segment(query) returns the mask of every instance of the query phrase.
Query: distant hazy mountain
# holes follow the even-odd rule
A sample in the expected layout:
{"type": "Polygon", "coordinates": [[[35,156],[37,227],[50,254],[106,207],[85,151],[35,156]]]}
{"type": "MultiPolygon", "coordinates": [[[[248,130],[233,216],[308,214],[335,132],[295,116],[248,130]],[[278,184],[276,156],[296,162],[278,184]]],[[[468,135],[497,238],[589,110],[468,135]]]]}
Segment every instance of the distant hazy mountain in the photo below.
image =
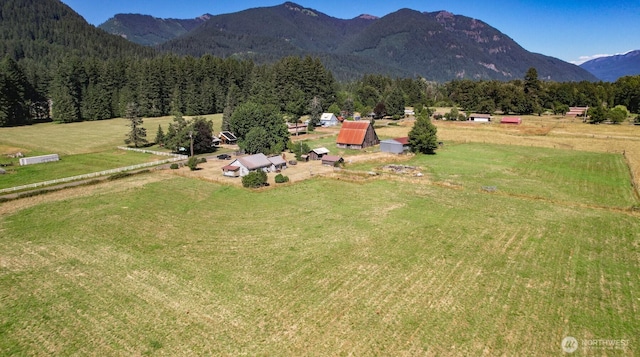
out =
{"type": "Polygon", "coordinates": [[[598,78],[604,81],[614,82],[620,77],[632,75],[640,75],[640,50],[635,50],[622,55],[617,55],[599,58],[591,60],[580,65],[580,67],[588,71],[598,78]]]}
{"type": "MultiPolygon", "coordinates": [[[[229,14],[217,15],[186,33],[158,46],[163,51],[199,56],[208,53],[223,57],[249,58],[259,63],[267,63],[288,55],[310,55],[321,58],[324,64],[340,79],[356,78],[366,73],[376,73],[407,77],[421,76],[429,80],[444,81],[463,78],[509,80],[523,78],[529,67],[535,67],[541,79],[559,81],[597,81],[596,77],[583,69],[555,58],[528,52],[509,37],[482,21],[442,11],[429,13],[423,13],[408,9],[402,9],[380,18],[364,15],[351,19],[338,19],[290,2],[278,6],[255,8],[229,14]]],[[[158,26],[165,24],[162,19],[140,25],[141,20],[135,21],[138,30],[134,30],[133,25],[120,29],[120,33],[128,33],[127,38],[133,41],[145,34],[162,32],[158,26]]]]}
{"type": "Polygon", "coordinates": [[[213,16],[208,13],[194,19],[168,19],[156,18],[148,15],[134,14],[118,14],[97,27],[109,33],[121,36],[135,43],[143,45],[151,46],[160,44],[184,34],[192,30],[213,16]]]}

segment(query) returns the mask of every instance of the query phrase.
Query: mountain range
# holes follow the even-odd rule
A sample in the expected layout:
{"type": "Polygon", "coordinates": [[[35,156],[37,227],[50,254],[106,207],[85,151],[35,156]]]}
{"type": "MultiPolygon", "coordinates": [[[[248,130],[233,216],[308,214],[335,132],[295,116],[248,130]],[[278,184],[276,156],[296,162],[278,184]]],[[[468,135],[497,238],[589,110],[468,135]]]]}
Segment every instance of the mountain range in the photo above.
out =
{"type": "Polygon", "coordinates": [[[593,74],[598,78],[604,81],[614,82],[620,77],[632,75],[640,75],[640,50],[636,50],[624,54],[597,58],[586,62],[579,66],[593,74]]]}
{"type": "Polygon", "coordinates": [[[131,14],[118,14],[99,26],[103,30],[112,34],[118,35],[135,43],[147,46],[154,46],[165,42],[187,33],[203,23],[213,16],[208,13],[193,19],[168,19],[156,18],[149,15],[131,14]]]}
{"type": "Polygon", "coordinates": [[[555,58],[527,51],[508,36],[480,20],[443,11],[433,12],[420,12],[409,9],[402,9],[379,18],[365,15],[350,19],[338,19],[291,2],[287,2],[278,6],[254,8],[234,13],[210,16],[204,21],[190,30],[182,23],[178,26],[177,20],[155,19],[145,15],[117,15],[98,27],[112,33],[126,36],[129,40],[142,44],[154,44],[159,50],[185,55],[200,56],[207,53],[222,57],[250,58],[258,63],[268,63],[289,55],[309,55],[320,58],[324,64],[339,79],[353,79],[369,72],[401,77],[422,77],[428,80],[443,82],[455,79],[494,79],[503,81],[523,78],[529,68],[536,67],[540,79],[556,81],[598,81],[596,77],[584,69],[555,58]],[[167,27],[184,29],[167,31],[167,27]]]}

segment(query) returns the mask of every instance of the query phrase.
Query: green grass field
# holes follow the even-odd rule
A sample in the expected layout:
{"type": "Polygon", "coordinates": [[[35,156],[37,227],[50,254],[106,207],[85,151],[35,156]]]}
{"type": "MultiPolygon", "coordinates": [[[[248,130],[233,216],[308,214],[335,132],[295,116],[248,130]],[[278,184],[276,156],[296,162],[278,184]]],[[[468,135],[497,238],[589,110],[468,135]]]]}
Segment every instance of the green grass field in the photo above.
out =
{"type": "MultiPolygon", "coordinates": [[[[0,189],[91,173],[153,161],[166,159],[168,157],[116,150],[117,146],[125,146],[124,141],[128,129],[126,119],[119,119],[64,124],[50,123],[8,128],[0,128],[0,164],[14,164],[4,168],[10,173],[1,177],[0,189]],[[12,159],[5,155],[21,152],[26,156],[33,156],[58,153],[62,161],[35,165],[19,166],[19,159],[12,159]]],[[[154,142],[159,124],[166,132],[174,117],[144,118],[144,126],[147,130],[147,141],[154,142]]],[[[222,114],[204,116],[213,121],[215,132],[219,132],[222,119],[222,114]]],[[[168,150],[151,145],[150,150],[166,151],[168,150]]]]}
{"type": "Polygon", "coordinates": [[[16,158],[13,166],[5,167],[7,174],[3,175],[0,181],[0,189],[24,185],[69,177],[96,172],[148,162],[163,160],[169,158],[166,156],[160,156],[116,149],[101,152],[61,156],[61,161],[32,165],[20,166],[16,158]]]}
{"type": "MultiPolygon", "coordinates": [[[[447,143],[445,147],[438,151],[437,157],[427,156],[416,156],[403,164],[421,167],[434,181],[444,182],[474,190],[479,190],[484,186],[495,186],[498,194],[518,195],[528,198],[539,199],[585,205],[627,208],[638,202],[631,186],[631,178],[623,156],[618,154],[588,152],[477,143],[463,144],[447,143]]],[[[363,163],[350,166],[352,168],[364,170],[380,170],[383,164],[375,163],[363,163]]]]}
{"type": "Polygon", "coordinates": [[[574,355],[636,355],[640,349],[640,292],[640,220],[638,214],[623,210],[636,202],[628,183],[628,170],[616,155],[484,144],[456,144],[436,154],[412,159],[427,172],[424,183],[380,178],[360,182],[320,178],[258,192],[154,172],[99,185],[89,195],[91,187],[70,190],[67,196],[37,197],[32,205],[19,206],[23,200],[0,204],[0,297],[0,355],[562,355],[561,340],[566,336],[587,339],[628,340],[624,350],[578,350],[574,355]],[[482,192],[482,185],[497,185],[497,193],[482,192]],[[456,189],[429,183],[452,182],[456,189]]]}
{"type": "MultiPolygon", "coordinates": [[[[22,150],[25,154],[35,151],[41,153],[54,153],[70,155],[99,152],[112,149],[118,146],[123,146],[126,134],[129,130],[126,119],[118,118],[109,120],[93,121],[65,124],[49,123],[18,127],[6,128],[0,128],[0,147],[12,147],[17,151],[22,150]]],[[[165,132],[174,117],[160,117],[158,118],[144,118],[144,126],[147,130],[147,141],[154,142],[158,126],[160,124],[165,132]]],[[[222,114],[203,116],[213,121],[215,133],[219,132],[222,118],[222,114]]]]}

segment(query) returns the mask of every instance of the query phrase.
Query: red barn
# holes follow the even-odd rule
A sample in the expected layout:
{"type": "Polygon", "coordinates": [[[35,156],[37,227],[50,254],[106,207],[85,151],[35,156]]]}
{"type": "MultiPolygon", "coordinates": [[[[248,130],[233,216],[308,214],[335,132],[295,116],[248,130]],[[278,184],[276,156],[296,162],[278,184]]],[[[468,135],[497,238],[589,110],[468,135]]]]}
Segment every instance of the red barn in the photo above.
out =
{"type": "Polygon", "coordinates": [[[373,127],[369,121],[344,121],[338,135],[336,143],[338,148],[361,149],[379,144],[380,141],[373,127]]]}
{"type": "Polygon", "coordinates": [[[522,121],[520,117],[503,117],[500,122],[502,124],[521,124],[522,121]]]}

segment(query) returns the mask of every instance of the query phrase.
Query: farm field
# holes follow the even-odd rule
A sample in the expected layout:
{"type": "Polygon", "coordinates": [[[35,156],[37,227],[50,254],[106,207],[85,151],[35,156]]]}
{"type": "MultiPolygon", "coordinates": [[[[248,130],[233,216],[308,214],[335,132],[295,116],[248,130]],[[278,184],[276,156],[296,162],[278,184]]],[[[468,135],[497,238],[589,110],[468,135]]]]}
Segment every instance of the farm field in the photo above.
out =
{"type": "MultiPolygon", "coordinates": [[[[20,127],[0,128],[0,164],[13,164],[4,168],[9,172],[0,179],[0,189],[57,179],[166,159],[168,157],[118,150],[117,146],[124,146],[124,139],[128,129],[126,119],[117,119],[65,124],[47,123],[20,127]],[[19,166],[19,159],[7,157],[20,152],[25,156],[35,156],[56,153],[60,155],[61,161],[44,164],[19,166]]],[[[147,128],[147,140],[154,141],[159,124],[166,130],[174,117],[161,117],[159,118],[145,118],[143,127],[147,128]]],[[[222,116],[218,114],[205,116],[214,122],[214,126],[219,132],[222,116]]],[[[149,150],[168,151],[152,145],[149,150]]]]}
{"type": "Polygon", "coordinates": [[[114,149],[101,152],[60,156],[62,160],[43,164],[39,164],[20,166],[16,158],[13,166],[5,167],[7,174],[3,175],[0,181],[0,189],[24,185],[52,180],[128,166],[167,159],[167,156],[161,156],[122,150],[114,149]]]}
{"type": "MultiPolygon", "coordinates": [[[[493,126],[459,127],[453,123],[436,123],[445,146],[437,155],[398,158],[398,164],[419,166],[425,176],[366,175],[389,162],[363,161],[347,165],[348,170],[259,191],[179,176],[170,171],[149,173],[87,187],[81,187],[0,204],[0,354],[9,355],[349,355],[560,355],[562,338],[624,340],[624,349],[580,349],[575,355],[636,355],[640,349],[638,312],[640,308],[640,216],[626,163],[639,135],[635,131],[609,133],[610,146],[591,145],[598,140],[564,123],[562,138],[574,147],[555,148],[553,130],[541,135],[543,122],[520,128],[493,126]],[[492,193],[481,190],[487,185],[498,188],[492,193]],[[626,147],[626,159],[616,148],[626,147]]],[[[395,136],[407,127],[380,127],[378,135],[395,136]]]]}

